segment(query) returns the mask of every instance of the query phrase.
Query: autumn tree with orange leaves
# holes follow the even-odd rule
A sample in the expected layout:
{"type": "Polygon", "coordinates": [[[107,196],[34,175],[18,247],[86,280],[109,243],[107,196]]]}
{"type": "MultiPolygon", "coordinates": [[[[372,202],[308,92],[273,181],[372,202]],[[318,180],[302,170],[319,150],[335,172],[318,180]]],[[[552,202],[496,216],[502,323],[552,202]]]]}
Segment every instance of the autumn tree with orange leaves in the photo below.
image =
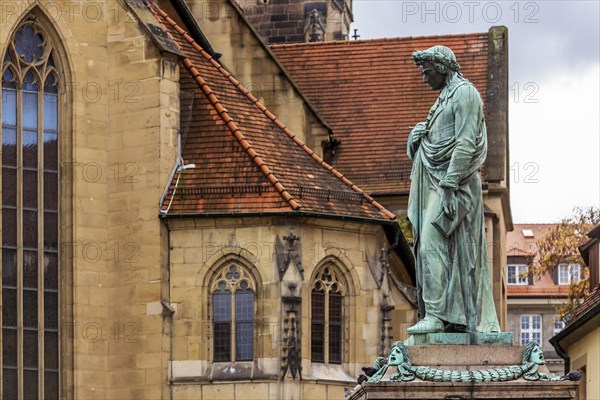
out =
{"type": "Polygon", "coordinates": [[[588,239],[587,234],[592,228],[600,222],[600,209],[593,207],[588,208],[575,208],[573,216],[564,219],[558,224],[550,229],[545,236],[537,241],[537,256],[533,265],[533,275],[539,277],[557,267],[559,263],[578,263],[581,267],[581,278],[579,282],[571,281],[566,301],[557,308],[557,315],[562,319],[569,316],[585,298],[588,294],[588,283],[589,271],[582,258],[578,248],[588,239]]]}

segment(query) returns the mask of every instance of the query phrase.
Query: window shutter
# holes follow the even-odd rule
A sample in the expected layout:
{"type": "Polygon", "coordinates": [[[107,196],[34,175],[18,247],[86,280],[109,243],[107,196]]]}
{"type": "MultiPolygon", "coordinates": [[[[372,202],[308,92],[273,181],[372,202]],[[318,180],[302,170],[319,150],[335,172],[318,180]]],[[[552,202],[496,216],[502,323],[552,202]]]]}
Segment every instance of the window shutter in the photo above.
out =
{"type": "Polygon", "coordinates": [[[559,283],[559,269],[558,265],[555,265],[553,269],[553,279],[555,284],[558,285],[559,283]]]}

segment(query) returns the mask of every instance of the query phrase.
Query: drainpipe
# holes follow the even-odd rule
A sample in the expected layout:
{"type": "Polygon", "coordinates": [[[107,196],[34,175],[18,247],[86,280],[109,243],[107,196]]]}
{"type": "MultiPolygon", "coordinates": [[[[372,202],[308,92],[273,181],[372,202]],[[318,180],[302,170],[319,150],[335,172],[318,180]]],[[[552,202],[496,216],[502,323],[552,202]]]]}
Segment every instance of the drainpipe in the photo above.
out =
{"type": "MultiPolygon", "coordinates": [[[[172,313],[168,315],[169,321],[169,378],[169,382],[170,400],[174,400],[174,390],[172,382],[173,374],[173,315],[172,313]]],[[[168,286],[167,291],[167,300],[169,308],[171,307],[171,284],[170,280],[171,270],[171,262],[170,257],[171,247],[170,230],[168,220],[164,219],[163,221],[167,230],[167,282],[168,286]]],[[[164,310],[162,315],[165,315],[164,310]]]]}
{"type": "Polygon", "coordinates": [[[560,343],[556,342],[557,343],[552,343],[554,348],[559,356],[564,359],[564,374],[567,375],[570,371],[570,359],[569,357],[564,350],[560,345],[560,343]]]}
{"type": "Polygon", "coordinates": [[[176,161],[172,169],[162,194],[159,204],[159,213],[162,215],[166,215],[170,208],[173,199],[175,195],[181,174],[183,170],[195,168],[197,166],[193,163],[189,164],[185,164],[181,154],[181,135],[182,134],[178,133],[177,138],[177,150],[176,161]],[[179,173],[175,187],[169,205],[166,210],[161,209],[163,204],[175,175],[175,173],[179,173]]]}

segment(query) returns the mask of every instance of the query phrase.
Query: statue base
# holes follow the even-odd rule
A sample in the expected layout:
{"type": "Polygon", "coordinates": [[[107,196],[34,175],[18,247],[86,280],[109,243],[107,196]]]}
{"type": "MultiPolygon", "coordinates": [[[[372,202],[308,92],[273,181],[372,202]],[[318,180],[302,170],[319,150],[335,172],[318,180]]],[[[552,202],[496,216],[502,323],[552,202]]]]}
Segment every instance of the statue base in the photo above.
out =
{"type": "Polygon", "coordinates": [[[541,399],[548,400],[572,400],[576,398],[577,382],[540,382],[520,381],[502,382],[470,383],[462,382],[458,383],[450,382],[418,382],[414,381],[403,383],[389,382],[365,383],[352,394],[347,400],[388,400],[392,399],[401,400],[405,399],[438,400],[470,400],[474,399],[497,400],[515,399],[524,400],[537,400],[541,399]]]}
{"type": "MultiPolygon", "coordinates": [[[[398,399],[459,400],[473,399],[504,400],[512,398],[521,400],[548,399],[572,400],[576,398],[578,382],[549,380],[527,380],[522,376],[517,379],[506,381],[452,381],[452,382],[424,380],[417,377],[410,381],[396,382],[382,380],[378,382],[365,382],[350,393],[346,400],[398,399]]],[[[418,336],[425,341],[426,337],[437,344],[429,345],[412,345],[406,346],[411,357],[412,365],[418,368],[422,366],[443,370],[462,371],[479,371],[506,368],[522,364],[524,346],[504,345],[500,343],[472,346],[473,345],[451,344],[442,345],[438,344],[442,339],[447,340],[447,335],[458,335],[456,334],[427,334],[418,336]]],[[[547,367],[542,363],[537,371],[542,374],[549,374],[547,367]]]]}
{"type": "Polygon", "coordinates": [[[437,333],[415,334],[409,337],[405,342],[406,346],[411,346],[415,345],[419,346],[426,345],[500,345],[511,346],[513,343],[513,334],[509,332],[486,333],[482,332],[475,332],[473,333],[437,333]]]}

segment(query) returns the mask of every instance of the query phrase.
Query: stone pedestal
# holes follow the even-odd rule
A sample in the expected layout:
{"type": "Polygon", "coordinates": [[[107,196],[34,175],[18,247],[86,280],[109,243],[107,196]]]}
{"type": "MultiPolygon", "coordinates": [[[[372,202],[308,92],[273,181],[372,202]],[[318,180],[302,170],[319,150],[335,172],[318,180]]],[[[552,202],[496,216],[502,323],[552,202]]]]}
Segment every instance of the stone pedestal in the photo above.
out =
{"type": "Polygon", "coordinates": [[[350,396],[347,400],[411,399],[433,400],[437,399],[452,400],[467,400],[475,399],[498,400],[516,399],[523,400],[538,400],[542,399],[565,400],[575,399],[577,386],[577,382],[543,382],[539,381],[533,382],[519,380],[507,382],[465,383],[425,382],[421,381],[405,382],[401,383],[391,382],[365,383],[350,396]]]}
{"type": "Polygon", "coordinates": [[[477,332],[472,333],[436,333],[416,334],[409,337],[409,339],[404,343],[408,346],[431,345],[498,345],[511,346],[513,342],[513,335],[509,332],[495,332],[491,333],[477,332]]]}
{"type": "MultiPolygon", "coordinates": [[[[514,380],[504,381],[472,382],[464,381],[460,382],[426,381],[415,377],[412,381],[400,382],[386,381],[386,376],[389,381],[390,372],[378,382],[365,382],[347,397],[346,400],[399,399],[443,399],[447,400],[488,399],[504,400],[509,399],[551,399],[574,400],[577,392],[578,382],[564,381],[527,380],[522,377],[514,380]]],[[[413,367],[425,366],[440,370],[465,371],[481,371],[522,365],[524,347],[497,343],[492,345],[464,345],[458,344],[406,346],[413,367]]],[[[537,371],[542,374],[549,374],[546,365],[538,365],[537,371]]],[[[443,339],[439,337],[431,338],[435,342],[443,339]]],[[[422,337],[416,341],[426,340],[422,337]]],[[[462,336],[459,341],[466,339],[462,336]]]]}

